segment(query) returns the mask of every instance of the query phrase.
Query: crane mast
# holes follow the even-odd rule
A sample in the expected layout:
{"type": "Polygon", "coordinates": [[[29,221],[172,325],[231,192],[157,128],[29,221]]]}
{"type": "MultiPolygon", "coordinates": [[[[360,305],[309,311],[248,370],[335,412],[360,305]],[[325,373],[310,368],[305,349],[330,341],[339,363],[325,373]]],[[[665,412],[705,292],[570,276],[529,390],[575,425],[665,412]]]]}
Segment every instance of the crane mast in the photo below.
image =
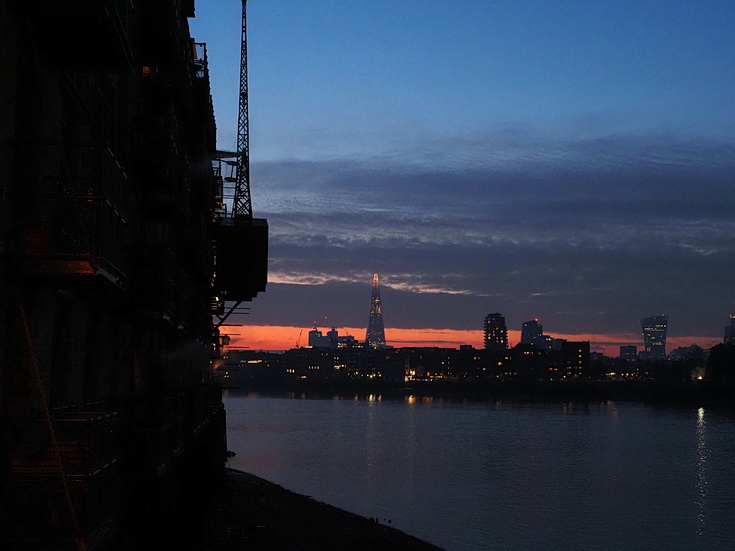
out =
{"type": "Polygon", "coordinates": [[[234,220],[251,221],[253,217],[250,190],[249,140],[248,99],[247,43],[247,21],[246,10],[247,0],[242,0],[242,19],[241,42],[240,75],[238,121],[236,182],[233,199],[232,216],[234,220]]]}
{"type": "Polygon", "coordinates": [[[248,98],[246,0],[242,0],[241,54],[237,146],[237,152],[218,152],[215,171],[220,187],[220,201],[215,212],[214,242],[216,250],[215,257],[215,278],[212,311],[217,320],[215,327],[216,333],[232,314],[243,314],[240,304],[244,301],[250,301],[260,292],[265,291],[267,283],[268,253],[268,228],[267,219],[253,218],[250,188],[248,98]],[[228,216],[225,200],[230,198],[225,192],[224,182],[234,183],[232,210],[228,216]],[[222,161],[235,172],[223,177],[222,172],[222,161]],[[231,305],[227,310],[225,303],[231,305]]]}

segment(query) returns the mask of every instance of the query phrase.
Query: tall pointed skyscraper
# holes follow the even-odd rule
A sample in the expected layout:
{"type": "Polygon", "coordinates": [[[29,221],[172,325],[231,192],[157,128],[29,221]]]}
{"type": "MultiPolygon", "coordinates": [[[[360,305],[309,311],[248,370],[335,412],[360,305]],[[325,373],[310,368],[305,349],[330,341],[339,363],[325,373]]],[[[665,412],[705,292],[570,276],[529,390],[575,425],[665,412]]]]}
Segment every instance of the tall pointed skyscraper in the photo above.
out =
{"type": "Polygon", "coordinates": [[[374,274],[373,278],[369,320],[366,337],[366,343],[370,346],[376,348],[386,345],[383,316],[382,318],[382,307],[379,284],[379,274],[374,274]]]}

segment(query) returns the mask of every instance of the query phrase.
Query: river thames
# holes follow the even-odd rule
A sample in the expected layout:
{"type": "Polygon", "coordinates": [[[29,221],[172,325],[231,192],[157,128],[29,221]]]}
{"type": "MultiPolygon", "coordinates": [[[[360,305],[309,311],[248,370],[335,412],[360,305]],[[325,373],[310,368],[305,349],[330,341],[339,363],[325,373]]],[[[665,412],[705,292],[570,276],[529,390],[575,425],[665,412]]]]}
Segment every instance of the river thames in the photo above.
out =
{"type": "Polygon", "coordinates": [[[413,396],[389,399],[377,394],[345,395],[317,398],[295,395],[244,394],[226,390],[224,398],[228,422],[228,449],[236,453],[229,464],[296,492],[367,517],[371,517],[451,551],[498,550],[718,550],[735,548],[735,413],[695,407],[663,408],[629,402],[577,403],[517,403],[490,401],[465,401],[413,396]]]}

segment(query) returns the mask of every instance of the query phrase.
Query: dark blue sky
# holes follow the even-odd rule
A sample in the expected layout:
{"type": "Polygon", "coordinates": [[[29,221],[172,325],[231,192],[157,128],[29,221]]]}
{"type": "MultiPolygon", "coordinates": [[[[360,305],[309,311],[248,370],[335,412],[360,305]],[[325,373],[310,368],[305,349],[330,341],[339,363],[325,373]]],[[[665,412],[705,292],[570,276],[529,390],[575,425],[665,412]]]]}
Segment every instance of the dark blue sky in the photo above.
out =
{"type": "MultiPolygon", "coordinates": [[[[255,215],[269,219],[271,231],[271,281],[267,292],[253,301],[249,324],[303,326],[326,316],[337,326],[366,326],[372,272],[382,274],[386,327],[480,329],[485,313],[501,311],[513,329],[538,316],[549,333],[638,333],[640,318],[655,313],[669,313],[671,335],[720,338],[728,314],[735,311],[735,39],[735,1],[509,1],[335,1],[249,0],[248,7],[252,190],[255,215]]],[[[238,83],[240,1],[197,1],[197,17],[190,22],[195,38],[208,44],[220,148],[234,150],[238,83]]]]}

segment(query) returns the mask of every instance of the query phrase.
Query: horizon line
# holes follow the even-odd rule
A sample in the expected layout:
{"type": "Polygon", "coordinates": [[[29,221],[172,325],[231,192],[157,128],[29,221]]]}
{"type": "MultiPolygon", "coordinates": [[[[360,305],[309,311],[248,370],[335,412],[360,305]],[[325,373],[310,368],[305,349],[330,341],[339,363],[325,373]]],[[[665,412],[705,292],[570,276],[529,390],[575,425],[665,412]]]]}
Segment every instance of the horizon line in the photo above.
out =
{"type": "MultiPolygon", "coordinates": [[[[276,325],[245,325],[241,326],[230,326],[221,334],[230,336],[231,340],[230,349],[273,351],[283,351],[301,347],[308,342],[308,332],[304,336],[304,327],[276,325]]],[[[476,349],[484,349],[483,330],[467,330],[444,328],[386,328],[386,343],[395,348],[423,347],[458,348],[462,345],[469,345],[476,349]]],[[[571,341],[589,341],[591,351],[604,353],[606,348],[613,348],[621,346],[636,345],[643,349],[643,340],[641,334],[636,332],[614,333],[581,333],[557,333],[550,336],[571,341]]],[[[706,349],[723,342],[724,338],[700,335],[688,336],[667,336],[667,349],[671,350],[696,344],[706,349]]],[[[344,332],[343,336],[366,333],[366,328],[348,327],[329,326],[344,332]]],[[[509,346],[520,342],[520,330],[509,330],[509,346]]],[[[362,341],[366,340],[362,337],[355,340],[362,341]]]]}

